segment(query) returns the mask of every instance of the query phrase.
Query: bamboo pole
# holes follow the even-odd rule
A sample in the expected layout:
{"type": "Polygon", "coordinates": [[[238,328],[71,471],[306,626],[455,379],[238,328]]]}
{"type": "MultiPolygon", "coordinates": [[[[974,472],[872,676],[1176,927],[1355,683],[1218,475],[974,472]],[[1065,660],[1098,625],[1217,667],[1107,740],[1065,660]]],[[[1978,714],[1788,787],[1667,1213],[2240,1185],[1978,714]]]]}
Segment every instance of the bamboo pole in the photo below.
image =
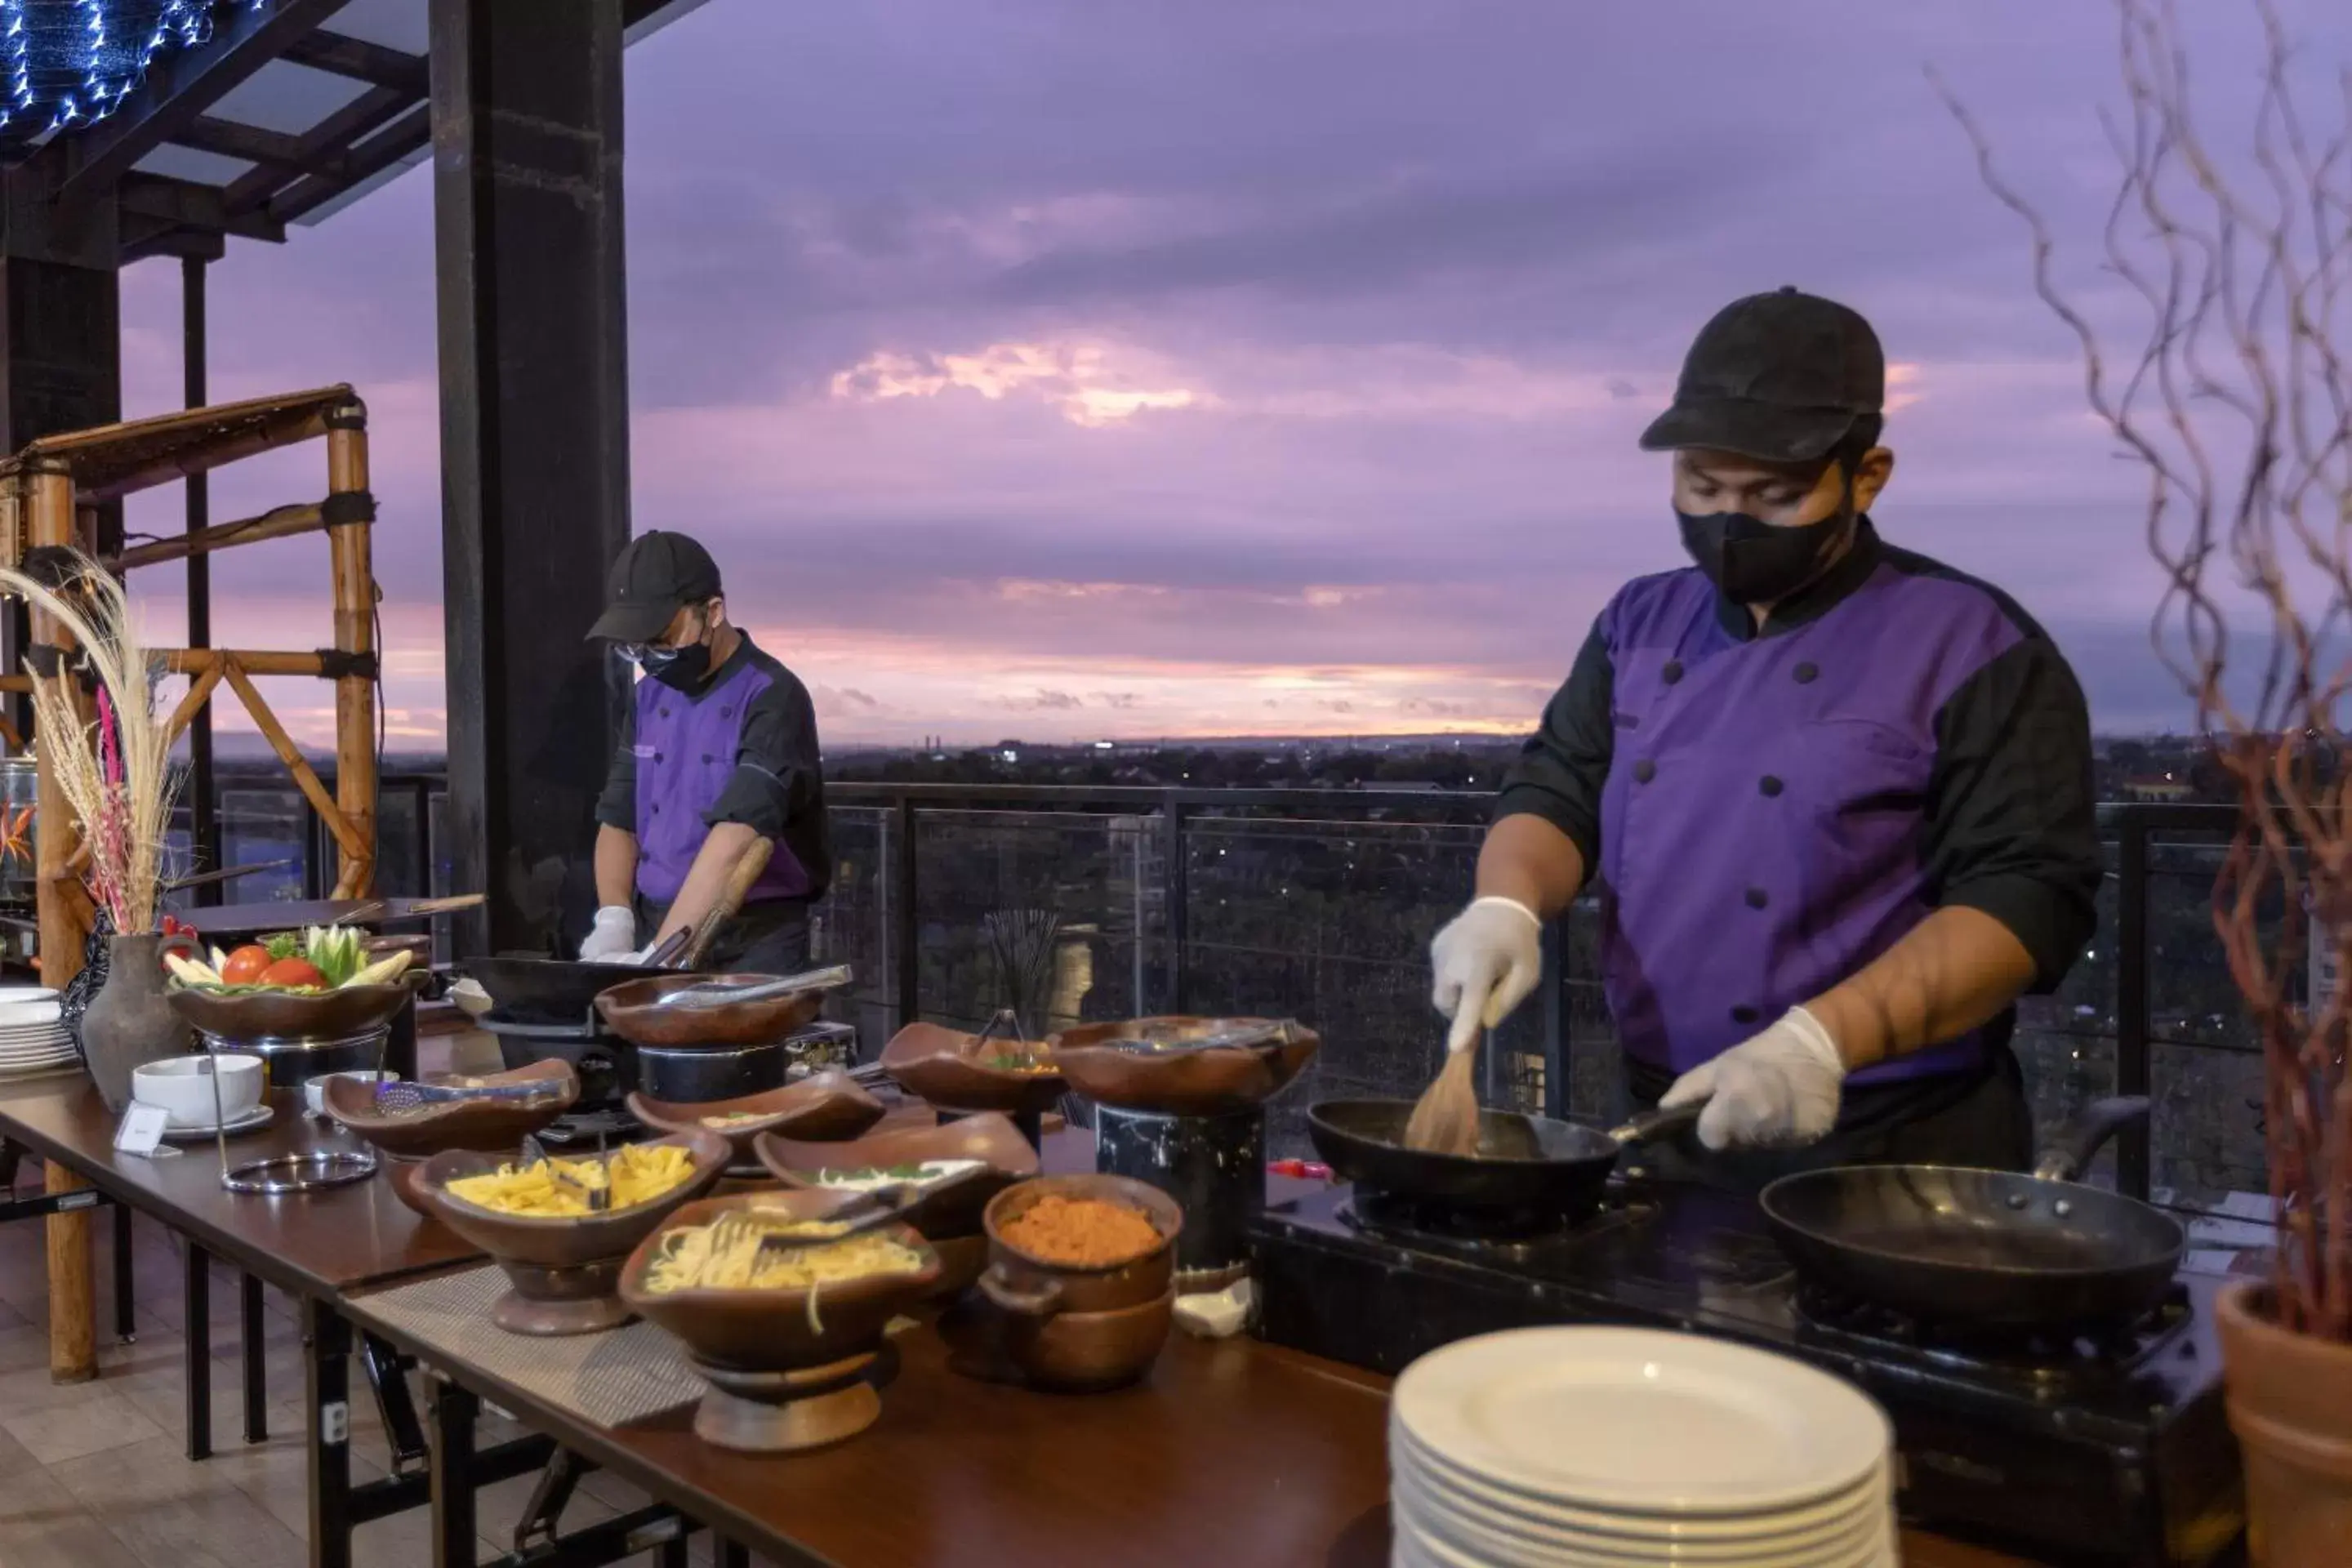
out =
{"type": "MultiPolygon", "coordinates": [[[[74,848],[74,812],[57,779],[47,746],[41,747],[37,776],[36,849],[38,947],[44,984],[60,989],[80,971],[90,920],[60,888],[74,848]]],[[[96,1375],[95,1325],[88,1214],[52,1215],[47,1225],[50,1371],[54,1382],[82,1382],[96,1375]]],[[[27,542],[34,547],[71,545],[78,526],[71,476],[61,464],[44,462],[32,469],[27,542]]],[[[45,614],[33,615],[32,643],[68,648],[71,636],[45,614]]],[[[53,1192],[77,1189],[82,1183],[55,1163],[45,1163],[47,1190],[53,1192]]]]}
{"type": "Polygon", "coordinates": [[[222,679],[223,666],[216,660],[209,662],[193,681],[171,719],[168,732],[171,741],[174,742],[215,690],[222,679]]]}
{"type": "MultiPolygon", "coordinates": [[[[343,839],[342,865],[333,895],[340,899],[365,897],[373,884],[378,833],[375,683],[371,676],[347,673],[337,678],[337,800],[344,818],[354,828],[357,844],[343,839]]],[[[336,650],[350,656],[375,656],[374,620],[378,591],[372,572],[372,525],[362,520],[330,529],[336,650]]],[[[330,494],[365,495],[370,482],[363,406],[356,400],[335,413],[341,423],[331,423],[326,440],[330,494]]]]}
{"type": "Polygon", "coordinates": [[[171,674],[199,674],[232,661],[249,676],[321,676],[324,667],[318,653],[286,650],[229,650],[208,648],[158,649],[153,657],[160,657],[171,674]]]}
{"type": "Polygon", "coordinates": [[[257,516],[215,525],[199,531],[128,548],[103,563],[119,574],[136,568],[208,553],[247,543],[319,531],[326,527],[322,509],[317,502],[279,507],[257,516]]]}
{"type": "MultiPolygon", "coordinates": [[[[90,1208],[50,1215],[46,1221],[46,1253],[48,1279],[49,1366],[53,1384],[84,1383],[97,1376],[94,1295],[89,1237],[90,1208]]],[[[81,1190],[89,1184],[58,1161],[44,1160],[44,1190],[52,1194],[81,1190]]]]}
{"type": "Polygon", "coordinates": [[[345,819],[338,805],[237,663],[232,659],[223,666],[224,679],[231,686],[307,799],[317,811],[342,849],[348,864],[352,858],[364,858],[365,845],[352,825],[345,819]]]}

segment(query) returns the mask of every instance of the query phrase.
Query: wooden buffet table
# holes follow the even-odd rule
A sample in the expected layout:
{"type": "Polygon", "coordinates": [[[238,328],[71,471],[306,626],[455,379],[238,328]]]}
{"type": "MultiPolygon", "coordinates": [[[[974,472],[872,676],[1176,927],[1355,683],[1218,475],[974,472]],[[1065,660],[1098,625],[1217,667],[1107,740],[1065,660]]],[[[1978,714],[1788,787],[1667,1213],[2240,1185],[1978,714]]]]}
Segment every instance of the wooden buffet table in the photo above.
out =
{"type": "MultiPolygon", "coordinates": [[[[1207,1343],[1176,1334],[1148,1381],[1130,1390],[1092,1396],[1055,1396],[972,1381],[948,1371],[946,1346],[928,1323],[898,1337],[900,1369],[875,1427],[838,1448],[790,1458],[751,1458],[712,1448],[692,1436],[688,1406],[618,1428],[590,1426],[480,1365],[440,1354],[371,1309],[371,1299],[399,1283],[479,1261],[469,1247],[399,1205],[385,1180],[278,1199],[223,1193],[212,1144],[159,1162],[112,1153],[113,1121],[86,1081],[72,1077],[0,1087],[0,1133],[149,1214],[190,1241],[295,1294],[304,1305],[313,1564],[344,1568],[353,1524],[432,1501],[446,1568],[472,1568],[474,1489],[538,1467],[556,1446],[610,1469],[726,1539],[722,1563],[739,1563],[747,1549],[779,1563],[902,1568],[1106,1563],[1241,1568],[1379,1568],[1387,1562],[1386,1379],[1245,1339],[1207,1343]],[[436,1464],[354,1489],[341,1431],[352,1327],[419,1360],[433,1379],[436,1464]],[[476,1453],[471,1423],[483,1399],[512,1414],[541,1436],[476,1453]]],[[[234,1145],[245,1156],[299,1151],[331,1135],[281,1101],[278,1122],[234,1145]]],[[[1905,1536],[1906,1568],[1999,1568],[2018,1562],[1915,1533],[1905,1536]]],[[[1050,1139],[1049,1167],[1084,1163],[1084,1134],[1050,1139]]]]}

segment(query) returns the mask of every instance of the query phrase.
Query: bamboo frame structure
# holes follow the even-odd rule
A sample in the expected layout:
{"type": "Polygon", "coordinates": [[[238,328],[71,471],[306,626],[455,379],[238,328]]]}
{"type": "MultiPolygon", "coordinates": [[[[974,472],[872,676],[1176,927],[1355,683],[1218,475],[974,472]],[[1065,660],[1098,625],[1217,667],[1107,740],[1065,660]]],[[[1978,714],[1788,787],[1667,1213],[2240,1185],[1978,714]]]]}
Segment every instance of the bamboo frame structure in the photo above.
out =
{"type": "MultiPolygon", "coordinates": [[[[63,545],[96,554],[98,507],[144,489],[203,474],[236,460],[316,439],[326,445],[326,498],[121,551],[101,563],[117,573],[251,543],[319,531],[329,534],[333,645],[314,650],[158,649],[151,658],[159,669],[193,678],[170,722],[174,739],[224,687],[236,695],[337,843],[341,859],[334,897],[363,897],[372,887],[376,859],[377,793],[375,616],[380,595],[372,572],[372,516],[364,405],[348,384],[206,407],[42,438],[0,464],[0,563],[16,566],[32,549],[63,545]],[[305,676],[332,680],[336,690],[336,779],[331,793],[253,684],[257,676],[305,676]]],[[[35,830],[39,952],[45,984],[62,987],[79,970],[95,911],[77,884],[89,852],[44,757],[38,766],[35,830]]],[[[35,616],[32,643],[59,647],[67,638],[45,616],[35,616]]],[[[0,677],[0,691],[29,691],[30,676],[16,670],[0,677]]],[[[15,726],[0,717],[0,735],[20,746],[15,726]]]]}

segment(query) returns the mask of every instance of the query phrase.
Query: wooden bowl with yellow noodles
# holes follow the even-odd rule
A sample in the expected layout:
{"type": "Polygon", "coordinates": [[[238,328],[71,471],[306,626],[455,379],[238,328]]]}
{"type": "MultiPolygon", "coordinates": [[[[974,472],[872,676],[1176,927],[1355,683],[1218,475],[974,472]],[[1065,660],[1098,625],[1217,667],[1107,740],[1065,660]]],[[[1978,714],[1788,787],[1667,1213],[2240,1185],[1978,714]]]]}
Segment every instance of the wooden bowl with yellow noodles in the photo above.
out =
{"type": "Polygon", "coordinates": [[[520,1168],[517,1156],[448,1151],[429,1159],[414,1186],[440,1222],[488,1254],[507,1274],[513,1288],[493,1309],[493,1321],[512,1332],[546,1336],[593,1332],[626,1322],[630,1314],[614,1292],[621,1268],[632,1248],[680,1205],[707,1193],[722,1176],[732,1154],[729,1141],[714,1132],[699,1131],[624,1146],[608,1156],[609,1173],[599,1176],[596,1155],[555,1155],[547,1167],[520,1168]],[[610,1208],[596,1208],[598,1183],[610,1181],[610,1208]]]}
{"type": "Polygon", "coordinates": [[[835,1241],[824,1234],[827,1215],[854,1200],[854,1194],[803,1191],[748,1194],[698,1202],[679,1209],[637,1247],[622,1270],[618,1288],[626,1305],[681,1340],[711,1385],[695,1417],[697,1435],[719,1447],[748,1452],[793,1452],[840,1441],[870,1426],[880,1411],[877,1387],[895,1364],[884,1339],[887,1323],[932,1291],[940,1261],[918,1232],[904,1224],[889,1223],[835,1241]]]}

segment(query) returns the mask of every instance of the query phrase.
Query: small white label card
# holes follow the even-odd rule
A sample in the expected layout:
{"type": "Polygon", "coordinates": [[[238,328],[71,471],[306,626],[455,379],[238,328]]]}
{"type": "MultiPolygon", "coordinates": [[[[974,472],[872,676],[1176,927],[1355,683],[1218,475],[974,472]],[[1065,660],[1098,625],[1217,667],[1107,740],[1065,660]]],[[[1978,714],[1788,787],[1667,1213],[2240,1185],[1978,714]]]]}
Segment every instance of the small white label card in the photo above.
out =
{"type": "Polygon", "coordinates": [[[164,1157],[178,1154],[180,1151],[163,1142],[163,1134],[169,1121],[169,1113],[164,1108],[134,1102],[124,1113],[113,1142],[115,1151],[148,1158],[164,1157]]]}

